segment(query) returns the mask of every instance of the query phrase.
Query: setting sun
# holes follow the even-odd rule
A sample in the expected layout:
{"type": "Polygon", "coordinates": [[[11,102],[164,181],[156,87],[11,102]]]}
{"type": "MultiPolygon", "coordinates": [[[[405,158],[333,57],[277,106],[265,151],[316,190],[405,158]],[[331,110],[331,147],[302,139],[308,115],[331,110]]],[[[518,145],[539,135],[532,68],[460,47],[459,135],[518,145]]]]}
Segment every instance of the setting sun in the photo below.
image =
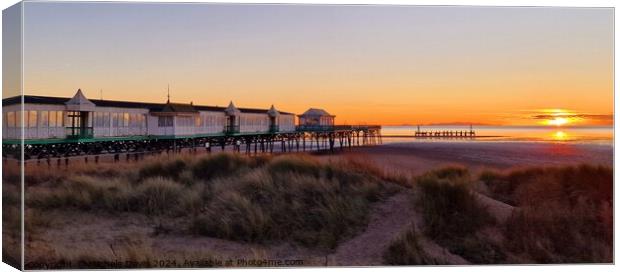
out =
{"type": "Polygon", "coordinates": [[[566,124],[569,123],[569,119],[568,118],[560,117],[556,117],[556,118],[549,120],[547,120],[547,124],[550,125],[561,126],[566,124]]]}

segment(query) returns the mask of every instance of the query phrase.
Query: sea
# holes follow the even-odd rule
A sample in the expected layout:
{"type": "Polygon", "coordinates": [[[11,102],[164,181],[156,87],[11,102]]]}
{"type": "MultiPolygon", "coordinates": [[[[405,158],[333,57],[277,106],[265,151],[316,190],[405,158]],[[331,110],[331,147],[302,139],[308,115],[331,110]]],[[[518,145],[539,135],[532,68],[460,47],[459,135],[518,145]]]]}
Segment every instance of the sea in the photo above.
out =
{"type": "MultiPolygon", "coordinates": [[[[403,142],[436,141],[495,141],[518,142],[524,141],[531,142],[544,142],[586,144],[613,145],[614,131],[612,126],[582,126],[562,127],[550,126],[546,127],[538,126],[494,126],[474,125],[472,128],[478,137],[474,138],[438,137],[412,137],[419,127],[415,126],[382,126],[383,143],[403,142]]],[[[460,126],[456,125],[450,126],[429,125],[429,126],[419,126],[420,131],[428,132],[445,131],[452,131],[457,132],[470,130],[470,126],[460,126]]]]}

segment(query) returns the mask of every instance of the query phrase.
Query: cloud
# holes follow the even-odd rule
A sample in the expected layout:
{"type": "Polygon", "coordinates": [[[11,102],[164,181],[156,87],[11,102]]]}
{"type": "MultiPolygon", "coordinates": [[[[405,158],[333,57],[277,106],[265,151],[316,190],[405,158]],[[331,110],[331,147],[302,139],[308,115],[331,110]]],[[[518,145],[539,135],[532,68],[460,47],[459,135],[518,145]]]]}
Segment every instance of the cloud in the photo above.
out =
{"type": "Polygon", "coordinates": [[[613,114],[585,114],[571,113],[568,113],[564,114],[539,114],[531,116],[532,119],[540,120],[544,120],[553,119],[559,117],[575,119],[601,120],[610,121],[608,120],[613,120],[613,114]]]}

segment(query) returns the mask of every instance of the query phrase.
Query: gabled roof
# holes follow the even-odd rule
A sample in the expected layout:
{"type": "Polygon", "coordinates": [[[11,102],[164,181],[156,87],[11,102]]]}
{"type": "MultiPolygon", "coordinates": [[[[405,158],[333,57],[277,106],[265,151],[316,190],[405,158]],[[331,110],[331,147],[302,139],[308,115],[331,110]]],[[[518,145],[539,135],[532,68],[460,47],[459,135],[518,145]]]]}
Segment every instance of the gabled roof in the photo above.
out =
{"type": "Polygon", "coordinates": [[[324,116],[331,117],[335,117],[335,116],[330,114],[324,110],[322,109],[315,108],[311,108],[306,111],[302,114],[298,116],[303,117],[320,117],[324,116]]]}
{"type": "MultiPolygon", "coordinates": [[[[65,105],[69,98],[61,97],[26,95],[22,96],[15,96],[2,99],[2,106],[6,106],[20,104],[23,96],[24,103],[29,104],[65,105]]],[[[150,111],[161,111],[167,103],[137,102],[129,101],[90,99],[90,101],[98,107],[136,108],[148,109],[150,111]]],[[[200,105],[193,105],[194,108],[199,111],[218,111],[222,112],[227,108],[223,107],[200,105]]],[[[236,108],[243,113],[260,113],[264,114],[268,111],[267,109],[245,108],[236,108]]],[[[291,115],[294,113],[279,111],[280,114],[291,115]]]]}
{"type": "Polygon", "coordinates": [[[81,90],[82,89],[78,89],[76,93],[69,101],[65,102],[66,105],[81,105],[83,104],[90,105],[94,106],[94,104],[86,98],[81,90]]]}
{"type": "Polygon", "coordinates": [[[76,93],[72,98],[65,102],[65,106],[66,105],[68,110],[83,111],[90,111],[94,110],[95,106],[95,104],[88,100],[84,95],[81,90],[82,89],[78,89],[76,93]]]}
{"type": "Polygon", "coordinates": [[[274,105],[271,105],[270,109],[267,112],[267,114],[271,117],[277,117],[279,114],[279,112],[275,109],[274,105]]]}
{"type": "Polygon", "coordinates": [[[226,109],[225,108],[225,113],[228,115],[238,115],[240,114],[240,110],[236,108],[232,101],[231,101],[226,109]]]}

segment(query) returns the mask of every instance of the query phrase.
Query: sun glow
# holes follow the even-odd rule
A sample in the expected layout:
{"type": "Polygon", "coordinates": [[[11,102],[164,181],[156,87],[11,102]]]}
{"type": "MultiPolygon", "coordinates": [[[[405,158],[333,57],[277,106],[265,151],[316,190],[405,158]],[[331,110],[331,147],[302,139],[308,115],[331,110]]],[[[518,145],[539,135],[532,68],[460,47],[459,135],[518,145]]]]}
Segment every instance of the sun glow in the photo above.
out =
{"type": "Polygon", "coordinates": [[[537,117],[542,118],[540,124],[551,126],[563,126],[578,121],[573,117],[576,113],[572,111],[564,109],[545,109],[540,111],[542,112],[537,117]]]}
{"type": "Polygon", "coordinates": [[[553,119],[549,120],[548,119],[546,123],[549,125],[561,126],[566,124],[569,123],[569,119],[564,117],[556,117],[553,119]]]}

